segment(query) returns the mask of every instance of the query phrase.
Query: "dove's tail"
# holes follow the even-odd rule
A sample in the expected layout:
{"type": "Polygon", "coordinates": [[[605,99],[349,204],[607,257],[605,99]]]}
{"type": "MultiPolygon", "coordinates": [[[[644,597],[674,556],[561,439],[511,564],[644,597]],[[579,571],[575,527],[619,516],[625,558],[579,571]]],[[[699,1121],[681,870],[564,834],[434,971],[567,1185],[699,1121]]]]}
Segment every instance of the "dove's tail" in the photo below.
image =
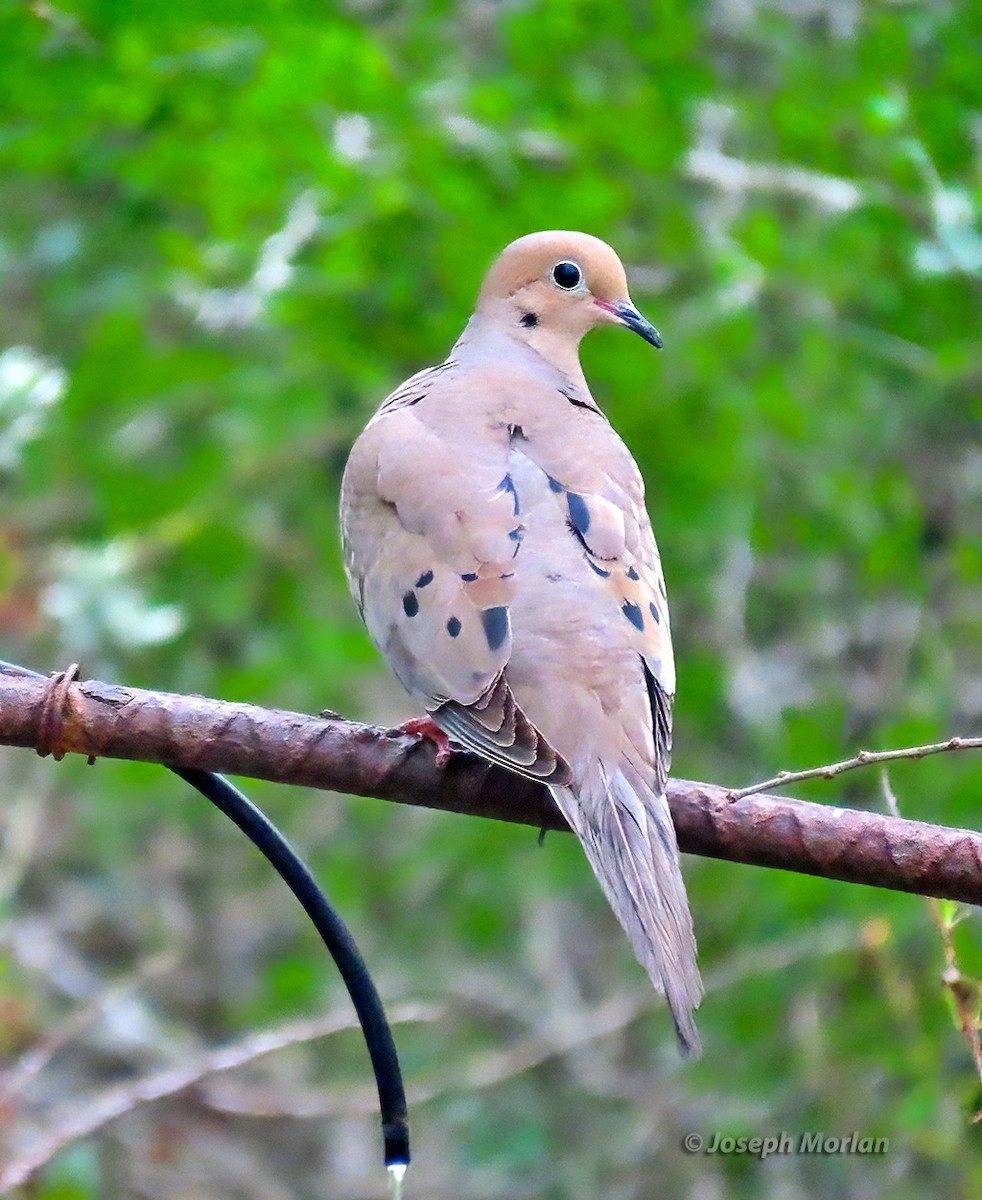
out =
{"type": "Polygon", "coordinates": [[[628,763],[607,779],[600,777],[573,788],[552,788],[555,799],[581,840],[592,867],[618,920],[627,932],[638,960],[646,969],[656,989],[666,996],[681,1048],[686,1055],[699,1056],[701,1045],[693,1014],[704,992],[696,963],[696,945],[681,872],[675,831],[665,796],[649,789],[628,763]]]}

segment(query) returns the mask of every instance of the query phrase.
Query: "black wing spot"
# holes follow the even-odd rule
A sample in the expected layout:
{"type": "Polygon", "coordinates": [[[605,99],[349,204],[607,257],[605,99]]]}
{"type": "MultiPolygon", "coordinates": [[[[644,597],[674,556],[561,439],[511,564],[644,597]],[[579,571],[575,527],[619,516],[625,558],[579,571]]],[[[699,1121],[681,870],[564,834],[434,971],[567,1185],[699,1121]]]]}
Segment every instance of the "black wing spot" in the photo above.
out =
{"type": "Polygon", "coordinates": [[[425,391],[420,392],[402,391],[395,394],[386,401],[382,407],[382,411],[387,412],[391,412],[396,410],[413,406],[425,398],[427,394],[425,391]]]}
{"type": "Polygon", "coordinates": [[[599,566],[589,557],[587,559],[588,564],[597,575],[603,578],[608,578],[610,575],[610,571],[604,569],[599,566]]]}
{"type": "Polygon", "coordinates": [[[500,648],[508,634],[509,628],[508,611],[506,607],[501,606],[488,609],[481,612],[481,620],[489,647],[492,652],[496,651],[500,648]]]}
{"type": "Polygon", "coordinates": [[[659,611],[654,602],[649,602],[649,610],[656,624],[660,624],[660,616],[659,611]]]}
{"type": "Polygon", "coordinates": [[[627,574],[628,579],[635,581],[639,580],[639,575],[636,569],[633,566],[628,569],[627,574]]]}
{"type": "Polygon", "coordinates": [[[419,609],[419,604],[417,596],[413,590],[409,590],[403,596],[402,601],[404,611],[407,617],[411,618],[417,616],[419,609]]]}
{"type": "Polygon", "coordinates": [[[579,534],[585,536],[590,526],[590,513],[586,501],[578,493],[568,492],[567,499],[570,519],[574,527],[579,534]]]}
{"type": "Polygon", "coordinates": [[[513,503],[513,515],[519,515],[519,500],[513,480],[510,473],[505,475],[498,487],[498,491],[503,491],[511,495],[513,503]]]}
{"type": "Polygon", "coordinates": [[[550,488],[555,493],[560,493],[564,491],[564,486],[551,476],[547,476],[550,488]]]}
{"type": "Polygon", "coordinates": [[[446,623],[446,630],[451,638],[455,638],[461,633],[461,622],[456,616],[451,616],[446,623]]]}
{"type": "Polygon", "coordinates": [[[572,520],[567,520],[567,527],[571,533],[576,539],[587,556],[589,557],[592,553],[581,532],[577,529],[572,520]]]}
{"type": "Polygon", "coordinates": [[[509,437],[513,440],[527,440],[522,425],[510,424],[508,428],[509,437]]]}
{"type": "Polygon", "coordinates": [[[621,611],[624,615],[639,631],[643,632],[644,628],[643,614],[639,606],[628,601],[624,601],[621,611]]]}
{"type": "Polygon", "coordinates": [[[433,581],[434,575],[433,570],[427,570],[419,576],[415,584],[415,588],[423,588],[429,585],[433,581]]]}
{"type": "Polygon", "coordinates": [[[577,396],[572,389],[563,388],[559,388],[560,393],[574,406],[585,409],[598,415],[603,415],[600,410],[593,404],[577,396]]]}
{"type": "Polygon", "coordinates": [[[456,366],[454,359],[448,359],[443,363],[419,373],[402,388],[394,393],[383,402],[379,412],[388,413],[399,409],[413,406],[428,396],[428,386],[432,381],[434,377],[456,366]]]}
{"type": "Polygon", "coordinates": [[[478,573],[474,572],[475,573],[465,573],[460,576],[461,580],[465,582],[472,582],[478,580],[478,573]]]}
{"type": "Polygon", "coordinates": [[[567,520],[567,528],[576,539],[584,552],[590,565],[596,573],[604,577],[609,576],[609,571],[598,568],[593,560],[598,557],[603,561],[613,561],[613,558],[607,559],[595,552],[587,542],[585,535],[589,529],[591,521],[589,508],[584,498],[579,494],[572,492],[567,492],[567,499],[569,516],[567,520]]]}

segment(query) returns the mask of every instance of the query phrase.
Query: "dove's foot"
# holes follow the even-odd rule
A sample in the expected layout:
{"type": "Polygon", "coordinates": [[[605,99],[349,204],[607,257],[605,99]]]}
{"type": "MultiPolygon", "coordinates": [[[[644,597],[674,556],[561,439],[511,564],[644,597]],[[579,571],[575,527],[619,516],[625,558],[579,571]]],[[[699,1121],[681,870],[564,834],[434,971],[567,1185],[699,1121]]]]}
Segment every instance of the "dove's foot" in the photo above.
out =
{"type": "Polygon", "coordinates": [[[445,732],[428,717],[413,718],[398,727],[402,732],[420,737],[433,743],[436,748],[436,765],[443,768],[450,760],[452,753],[448,737],[445,732]]]}

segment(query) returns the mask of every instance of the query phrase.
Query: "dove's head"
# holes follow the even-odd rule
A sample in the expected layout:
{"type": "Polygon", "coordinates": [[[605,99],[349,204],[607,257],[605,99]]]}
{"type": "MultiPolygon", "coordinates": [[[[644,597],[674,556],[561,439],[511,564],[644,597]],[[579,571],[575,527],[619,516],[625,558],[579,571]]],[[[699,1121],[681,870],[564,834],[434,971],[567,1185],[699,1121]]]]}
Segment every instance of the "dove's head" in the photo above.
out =
{"type": "Polygon", "coordinates": [[[656,329],[639,313],[629,296],[624,268],[613,249],[598,238],[580,232],[550,231],[525,235],[506,247],[487,273],[478,300],[477,315],[498,325],[504,323],[513,337],[527,343],[560,366],[577,347],[584,334],[597,325],[610,324],[625,326],[659,349],[663,343],[656,329]]]}

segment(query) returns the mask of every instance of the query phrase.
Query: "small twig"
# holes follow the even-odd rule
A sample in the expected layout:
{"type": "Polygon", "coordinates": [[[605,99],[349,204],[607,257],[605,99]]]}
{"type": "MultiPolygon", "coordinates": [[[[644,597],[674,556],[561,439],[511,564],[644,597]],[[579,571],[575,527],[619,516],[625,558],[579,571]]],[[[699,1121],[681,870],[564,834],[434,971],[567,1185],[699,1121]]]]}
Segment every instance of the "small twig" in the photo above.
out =
{"type": "MultiPolygon", "coordinates": [[[[982,996],[982,987],[977,981],[966,979],[959,967],[952,933],[962,918],[962,913],[952,901],[942,901],[932,897],[925,897],[925,902],[942,944],[945,965],[941,977],[941,982],[951,996],[961,1031],[972,1055],[976,1071],[982,1081],[982,1043],[980,1039],[980,1000],[982,996]]],[[[881,786],[888,810],[895,818],[900,816],[899,806],[885,767],[881,774],[881,786]]],[[[975,1111],[972,1119],[973,1123],[982,1122],[982,1109],[975,1111]]]]}
{"type": "Polygon", "coordinates": [[[921,759],[925,757],[951,751],[982,748],[982,737],[968,737],[954,736],[945,741],[926,745],[882,751],[860,750],[855,757],[830,764],[798,771],[782,771],[772,778],[738,790],[731,790],[727,796],[732,802],[777,786],[815,778],[830,780],[845,772],[870,765],[905,759],[921,759]]]}

